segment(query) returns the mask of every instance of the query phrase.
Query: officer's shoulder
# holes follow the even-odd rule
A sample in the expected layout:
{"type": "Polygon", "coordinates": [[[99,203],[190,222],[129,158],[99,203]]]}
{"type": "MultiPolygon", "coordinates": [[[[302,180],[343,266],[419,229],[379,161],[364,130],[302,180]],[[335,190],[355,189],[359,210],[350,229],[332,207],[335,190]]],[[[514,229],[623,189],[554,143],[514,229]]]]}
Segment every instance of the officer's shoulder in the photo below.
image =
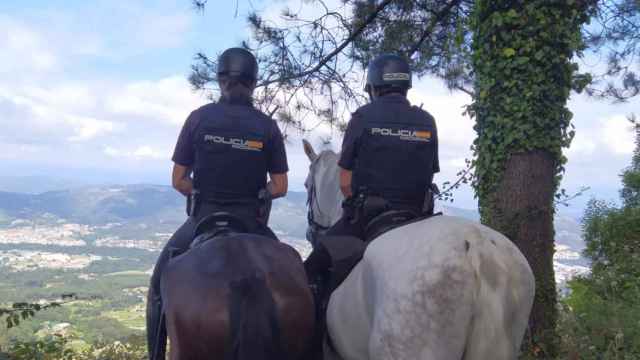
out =
{"type": "Polygon", "coordinates": [[[376,106],[373,102],[369,102],[369,103],[363,105],[358,108],[353,112],[352,111],[351,118],[352,120],[355,119],[361,118],[365,116],[365,114],[372,109],[376,108],[376,106]]]}
{"type": "Polygon", "coordinates": [[[269,122],[276,121],[259,109],[254,107],[249,107],[250,110],[249,111],[253,112],[258,119],[269,122]]]}
{"type": "Polygon", "coordinates": [[[359,107],[353,114],[361,114],[361,113],[370,109],[375,108],[378,106],[378,103],[374,101],[375,102],[369,102],[359,107]]]}
{"type": "Polygon", "coordinates": [[[192,114],[198,115],[199,114],[207,113],[208,112],[217,110],[220,106],[218,103],[212,102],[201,106],[193,111],[192,114]]]}
{"type": "Polygon", "coordinates": [[[416,111],[420,113],[427,118],[432,121],[435,121],[435,119],[428,111],[423,109],[423,108],[413,105],[412,108],[416,111]]]}

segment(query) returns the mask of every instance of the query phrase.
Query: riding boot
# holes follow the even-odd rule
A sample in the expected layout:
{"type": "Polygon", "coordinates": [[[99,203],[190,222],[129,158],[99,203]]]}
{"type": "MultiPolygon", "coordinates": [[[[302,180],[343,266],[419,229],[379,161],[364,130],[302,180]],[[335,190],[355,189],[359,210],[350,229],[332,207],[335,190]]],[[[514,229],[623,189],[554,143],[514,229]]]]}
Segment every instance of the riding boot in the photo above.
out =
{"type": "Polygon", "coordinates": [[[323,360],[323,342],[326,332],[326,306],[328,301],[327,286],[327,274],[318,274],[314,277],[309,279],[311,292],[313,296],[315,307],[315,327],[311,347],[311,356],[308,358],[315,360],[323,360]]]}
{"type": "Polygon", "coordinates": [[[314,284],[315,281],[325,273],[328,271],[331,266],[331,260],[330,256],[325,247],[321,243],[315,248],[314,248],[310,254],[304,262],[304,266],[307,277],[310,284],[314,284]]]}
{"type": "Polygon", "coordinates": [[[164,360],[166,353],[166,326],[162,309],[162,302],[160,296],[156,296],[150,288],[147,303],[147,312],[146,316],[147,324],[147,337],[149,360],[164,360]]]}

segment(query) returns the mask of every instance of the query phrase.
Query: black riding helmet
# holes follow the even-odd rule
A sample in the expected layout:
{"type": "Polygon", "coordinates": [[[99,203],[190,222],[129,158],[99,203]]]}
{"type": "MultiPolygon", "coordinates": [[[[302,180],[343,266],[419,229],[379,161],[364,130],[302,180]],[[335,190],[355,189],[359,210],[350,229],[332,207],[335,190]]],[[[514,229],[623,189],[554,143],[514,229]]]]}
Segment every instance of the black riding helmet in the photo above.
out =
{"type": "Polygon", "coordinates": [[[222,53],[218,58],[217,71],[217,76],[226,76],[235,77],[252,81],[256,81],[258,74],[258,66],[256,58],[248,50],[241,48],[229,48],[222,53]]]}
{"type": "Polygon", "coordinates": [[[403,90],[408,90],[412,85],[412,76],[409,64],[403,57],[392,54],[384,54],[375,58],[369,63],[367,71],[367,80],[364,90],[370,94],[374,88],[386,87],[391,88],[399,88],[403,90]]]}

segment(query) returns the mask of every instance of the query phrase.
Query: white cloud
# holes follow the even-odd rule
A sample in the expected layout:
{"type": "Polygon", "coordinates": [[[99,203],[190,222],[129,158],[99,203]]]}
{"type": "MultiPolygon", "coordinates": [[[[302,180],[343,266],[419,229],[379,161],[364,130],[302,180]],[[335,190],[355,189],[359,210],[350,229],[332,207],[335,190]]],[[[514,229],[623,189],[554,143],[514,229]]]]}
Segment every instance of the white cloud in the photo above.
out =
{"type": "Polygon", "coordinates": [[[206,102],[204,98],[198,95],[194,94],[188,81],[182,76],[172,76],[156,81],[146,81],[129,84],[109,97],[107,101],[107,109],[113,113],[157,120],[169,124],[182,124],[189,113],[206,102]]]}
{"type": "Polygon", "coordinates": [[[122,152],[110,146],[106,146],[105,148],[104,146],[103,153],[106,155],[112,157],[118,157],[122,156],[122,152]]]}
{"type": "Polygon", "coordinates": [[[620,114],[596,119],[586,126],[580,127],[576,130],[576,135],[570,147],[567,151],[570,160],[583,161],[586,159],[581,157],[595,156],[614,157],[625,157],[633,153],[635,146],[633,128],[625,115],[620,114]]]}
{"type": "Polygon", "coordinates": [[[85,107],[86,103],[69,101],[70,102],[61,101],[57,93],[53,91],[29,88],[15,88],[13,95],[8,89],[0,89],[0,105],[7,111],[11,111],[11,117],[2,120],[8,122],[18,122],[19,127],[10,128],[10,132],[15,130],[17,138],[28,137],[33,141],[41,141],[48,144],[58,142],[61,138],[73,142],[88,141],[116,130],[118,126],[112,122],[101,120],[89,115],[73,106],[85,107]]]}
{"type": "Polygon", "coordinates": [[[65,122],[72,126],[74,133],[75,134],[67,138],[70,142],[79,142],[91,140],[99,136],[104,135],[113,131],[115,126],[112,122],[97,120],[97,119],[73,116],[72,114],[65,117],[65,122]]]}
{"type": "Polygon", "coordinates": [[[157,158],[155,159],[163,158],[167,158],[166,154],[162,154],[162,153],[156,150],[155,150],[148,146],[140,146],[133,152],[133,156],[139,158],[157,158]]]}
{"type": "Polygon", "coordinates": [[[38,145],[28,144],[16,144],[8,142],[4,142],[0,141],[0,159],[9,160],[18,160],[26,158],[32,156],[36,156],[41,155],[44,151],[43,147],[38,145]]]}
{"type": "Polygon", "coordinates": [[[144,146],[139,146],[133,150],[120,150],[113,147],[109,146],[104,147],[103,152],[106,155],[113,158],[123,158],[136,160],[153,159],[168,159],[169,155],[153,148],[151,146],[143,145],[144,146]]]}
{"type": "Polygon", "coordinates": [[[458,169],[461,169],[465,167],[466,165],[466,159],[464,158],[450,158],[445,161],[445,165],[448,166],[458,169]]]}
{"type": "Polygon", "coordinates": [[[467,153],[476,135],[473,129],[474,122],[469,116],[463,115],[464,106],[470,104],[471,100],[468,95],[461,93],[448,93],[438,81],[430,78],[426,78],[419,82],[415,88],[409,91],[409,99],[415,105],[420,106],[434,116],[438,130],[438,134],[441,148],[446,152],[458,153],[457,157],[467,153]]]}
{"type": "Polygon", "coordinates": [[[635,147],[634,140],[633,124],[632,126],[625,116],[619,115],[603,120],[602,128],[602,140],[614,154],[627,155],[632,154],[635,147]]]}
{"type": "Polygon", "coordinates": [[[50,106],[62,109],[75,109],[90,110],[95,107],[97,101],[91,90],[87,85],[76,83],[66,83],[68,84],[55,85],[49,88],[39,87],[32,87],[24,88],[25,95],[37,101],[50,106]]]}
{"type": "Polygon", "coordinates": [[[53,69],[57,64],[58,60],[56,56],[49,48],[47,41],[38,32],[34,31],[25,25],[19,22],[2,15],[0,15],[0,51],[2,55],[0,58],[0,73],[13,74],[28,72],[32,71],[39,72],[47,71],[53,69]]]}
{"type": "Polygon", "coordinates": [[[147,15],[146,19],[138,19],[134,24],[133,33],[135,38],[134,42],[139,46],[141,45],[147,48],[161,48],[176,47],[180,45],[184,42],[186,34],[191,29],[191,17],[184,13],[172,14],[161,14],[157,13],[147,15]]]}
{"type": "Polygon", "coordinates": [[[583,131],[578,131],[575,136],[572,142],[570,148],[566,152],[567,155],[572,157],[575,155],[592,155],[596,149],[596,144],[591,134],[589,134],[583,131]]]}

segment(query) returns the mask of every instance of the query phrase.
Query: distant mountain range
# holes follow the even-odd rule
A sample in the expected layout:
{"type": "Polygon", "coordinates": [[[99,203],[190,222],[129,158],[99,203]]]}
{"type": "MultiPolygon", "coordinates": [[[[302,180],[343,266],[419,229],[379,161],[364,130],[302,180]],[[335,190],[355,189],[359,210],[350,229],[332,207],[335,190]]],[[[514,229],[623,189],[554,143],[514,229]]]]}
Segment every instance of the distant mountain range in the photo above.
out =
{"type": "MultiPolygon", "coordinates": [[[[95,225],[117,222],[143,221],[182,222],[185,218],[185,199],[169,186],[153,185],[124,185],[122,186],[89,186],[79,187],[69,190],[51,191],[38,194],[28,194],[12,192],[0,192],[0,224],[9,222],[16,219],[31,219],[41,217],[46,215],[76,223],[95,225]]],[[[275,200],[271,216],[271,222],[274,227],[291,236],[304,238],[307,224],[306,217],[306,193],[290,191],[284,199],[275,200]]],[[[580,225],[572,218],[559,215],[555,218],[557,242],[564,245],[579,252],[583,247],[580,225]]],[[[446,214],[467,218],[476,221],[480,220],[477,210],[440,206],[441,210],[446,214]]]]}
{"type": "Polygon", "coordinates": [[[69,221],[91,225],[122,221],[153,216],[167,212],[164,216],[179,216],[179,208],[183,207],[184,200],[177,193],[167,186],[143,185],[129,185],[125,186],[83,187],[70,190],[52,191],[39,194],[27,194],[0,192],[0,210],[6,218],[33,218],[49,214],[69,221]]]}
{"type": "Polygon", "coordinates": [[[37,194],[52,191],[66,190],[88,185],[86,183],[81,181],[45,176],[0,176],[0,191],[9,192],[31,194],[37,194]]]}

